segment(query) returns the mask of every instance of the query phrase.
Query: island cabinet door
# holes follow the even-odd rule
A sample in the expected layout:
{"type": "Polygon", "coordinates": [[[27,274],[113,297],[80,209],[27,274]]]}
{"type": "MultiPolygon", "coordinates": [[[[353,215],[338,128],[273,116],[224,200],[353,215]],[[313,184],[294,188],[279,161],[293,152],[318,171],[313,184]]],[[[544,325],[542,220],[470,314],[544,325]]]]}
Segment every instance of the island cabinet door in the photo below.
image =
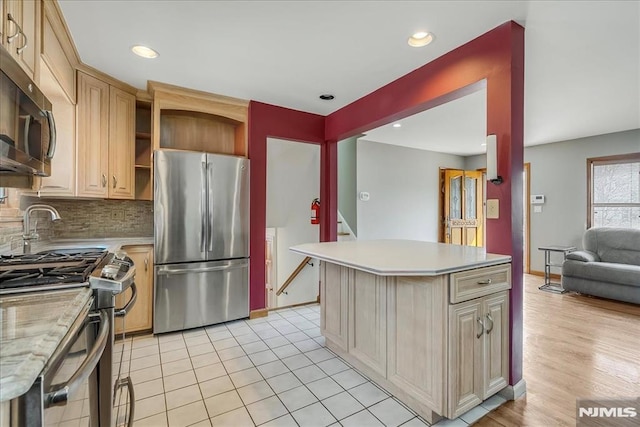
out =
{"type": "Polygon", "coordinates": [[[327,340],[336,345],[343,351],[347,352],[347,337],[348,329],[347,325],[348,295],[348,289],[350,270],[331,263],[321,262],[320,274],[321,310],[321,331],[327,340]]]}
{"type": "Polygon", "coordinates": [[[447,323],[448,309],[446,277],[439,276],[435,277],[396,277],[394,281],[388,283],[388,327],[387,354],[388,360],[387,379],[399,388],[406,392],[419,403],[440,414],[445,412],[445,400],[447,340],[447,323]]]}
{"type": "Polygon", "coordinates": [[[483,399],[483,361],[485,326],[482,298],[469,301],[449,306],[449,322],[450,326],[449,339],[449,410],[446,415],[450,418],[454,418],[481,403],[483,399]]]}
{"type": "Polygon", "coordinates": [[[386,340],[387,326],[386,295],[387,278],[357,270],[353,272],[354,276],[349,288],[349,319],[348,352],[377,373],[384,377],[386,376],[386,340]]]}
{"type": "Polygon", "coordinates": [[[486,399],[499,391],[508,385],[508,379],[509,367],[508,363],[509,345],[508,331],[509,313],[509,294],[507,290],[493,295],[483,298],[483,308],[485,327],[484,379],[483,383],[484,387],[483,399],[486,399]]]}

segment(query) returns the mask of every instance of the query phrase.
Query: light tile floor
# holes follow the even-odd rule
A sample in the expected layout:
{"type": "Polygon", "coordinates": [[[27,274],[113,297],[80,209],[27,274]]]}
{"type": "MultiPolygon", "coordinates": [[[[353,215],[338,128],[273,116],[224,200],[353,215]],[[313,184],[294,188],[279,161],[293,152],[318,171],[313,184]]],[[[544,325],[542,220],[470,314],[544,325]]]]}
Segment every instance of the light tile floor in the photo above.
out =
{"type": "MultiPolygon", "coordinates": [[[[339,426],[400,426],[413,427],[429,425],[412,411],[326,348],[319,328],[320,320],[320,305],[310,305],[270,312],[268,317],[250,320],[243,320],[176,333],[129,338],[116,344],[115,360],[124,360],[123,370],[129,369],[135,388],[135,426],[214,426],[339,426]]],[[[481,408],[456,420],[446,420],[436,425],[466,426],[490,410],[481,408]]],[[[492,409],[502,403],[496,396],[489,401],[492,409]]]]}

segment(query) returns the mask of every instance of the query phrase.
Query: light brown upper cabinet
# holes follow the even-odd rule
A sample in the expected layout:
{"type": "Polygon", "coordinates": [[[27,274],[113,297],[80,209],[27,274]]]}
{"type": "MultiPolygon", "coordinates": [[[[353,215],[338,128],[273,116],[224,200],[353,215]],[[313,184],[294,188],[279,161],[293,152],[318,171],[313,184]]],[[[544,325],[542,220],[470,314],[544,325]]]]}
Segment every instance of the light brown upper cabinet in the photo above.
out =
{"type": "Polygon", "coordinates": [[[241,156],[247,156],[247,141],[248,101],[179,87],[157,82],[149,82],[148,87],[153,99],[153,149],[166,148],[200,151],[241,156]]]}
{"type": "Polygon", "coordinates": [[[40,1],[34,0],[2,0],[0,3],[0,9],[2,12],[2,24],[0,24],[0,33],[2,33],[2,42],[4,46],[33,80],[38,81],[38,66],[40,15],[40,1]]]}
{"type": "Polygon", "coordinates": [[[77,87],[77,164],[78,168],[77,183],[77,196],[122,199],[134,199],[135,117],[136,101],[135,96],[94,77],[79,71],[77,87]]]}
{"type": "Polygon", "coordinates": [[[76,68],[79,64],[80,60],[73,41],[67,30],[62,13],[59,8],[58,3],[53,1],[43,0],[41,4],[42,26],[41,49],[41,56],[42,60],[49,68],[59,85],[74,105],[76,102],[76,68]]]}

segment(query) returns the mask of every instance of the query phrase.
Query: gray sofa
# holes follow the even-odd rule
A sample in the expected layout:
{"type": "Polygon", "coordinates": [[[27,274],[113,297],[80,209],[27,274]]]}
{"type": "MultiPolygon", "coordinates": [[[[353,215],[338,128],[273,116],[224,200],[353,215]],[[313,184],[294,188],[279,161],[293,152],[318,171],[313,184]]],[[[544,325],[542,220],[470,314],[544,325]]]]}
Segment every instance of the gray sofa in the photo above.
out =
{"type": "Polygon", "coordinates": [[[564,289],[601,297],[633,303],[640,304],[640,229],[612,228],[592,228],[586,231],[583,237],[584,250],[572,252],[567,255],[562,267],[562,284],[564,289]]]}

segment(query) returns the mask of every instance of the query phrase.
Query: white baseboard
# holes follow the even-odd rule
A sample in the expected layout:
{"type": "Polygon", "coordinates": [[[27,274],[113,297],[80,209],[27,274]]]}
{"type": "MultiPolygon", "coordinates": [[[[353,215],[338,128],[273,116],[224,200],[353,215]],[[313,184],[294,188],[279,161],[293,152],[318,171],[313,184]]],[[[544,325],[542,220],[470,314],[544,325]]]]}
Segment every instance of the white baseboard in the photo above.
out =
{"type": "Polygon", "coordinates": [[[510,385],[501,390],[498,394],[508,400],[515,400],[523,396],[526,392],[526,383],[524,379],[522,379],[514,385],[510,385]]]}

